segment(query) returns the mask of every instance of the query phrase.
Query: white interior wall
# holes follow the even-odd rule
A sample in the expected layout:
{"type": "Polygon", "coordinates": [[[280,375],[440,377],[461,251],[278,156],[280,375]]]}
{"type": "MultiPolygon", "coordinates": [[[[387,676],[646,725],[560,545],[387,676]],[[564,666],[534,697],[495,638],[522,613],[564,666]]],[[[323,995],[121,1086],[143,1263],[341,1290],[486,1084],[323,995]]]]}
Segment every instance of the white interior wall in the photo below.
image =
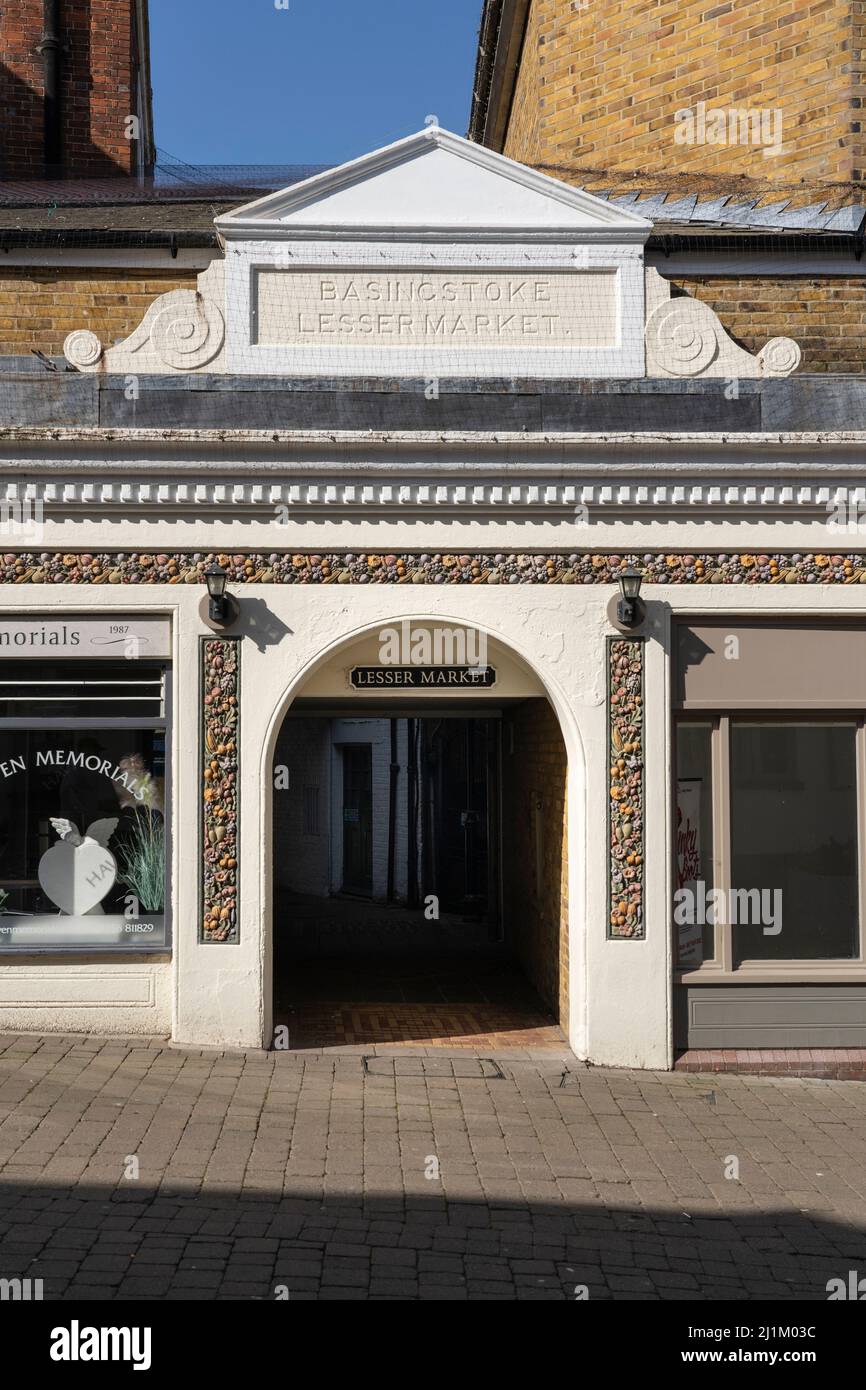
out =
{"type": "Polygon", "coordinates": [[[329,837],[328,832],[330,816],[330,721],[326,719],[298,720],[289,718],[285,722],[276,748],[275,769],[285,769],[289,783],[288,787],[277,786],[276,774],[274,795],[279,814],[275,816],[274,851],[274,876],[277,887],[304,894],[326,892],[330,873],[329,837]],[[305,790],[308,786],[319,790],[319,834],[307,833],[305,821],[305,790]]]}

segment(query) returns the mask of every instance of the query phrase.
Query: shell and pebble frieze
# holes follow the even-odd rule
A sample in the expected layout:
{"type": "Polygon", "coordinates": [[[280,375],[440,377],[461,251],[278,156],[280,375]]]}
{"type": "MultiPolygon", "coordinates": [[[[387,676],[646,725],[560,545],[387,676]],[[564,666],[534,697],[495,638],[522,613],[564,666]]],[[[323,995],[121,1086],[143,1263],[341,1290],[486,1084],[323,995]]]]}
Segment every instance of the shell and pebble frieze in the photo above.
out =
{"type": "Polygon", "coordinates": [[[609,869],[609,937],[623,939],[642,939],[644,935],[643,895],[644,863],[643,787],[644,773],[643,703],[644,643],[642,639],[610,638],[608,643],[609,869]]]}
{"type": "Polygon", "coordinates": [[[220,638],[202,640],[202,750],[203,878],[201,939],[206,942],[235,943],[239,940],[238,910],[239,894],[238,841],[240,641],[220,638]]]}
{"type": "Polygon", "coordinates": [[[374,553],[368,552],[312,553],[283,552],[203,553],[127,552],[58,552],[11,552],[0,556],[0,582],[11,584],[138,584],[151,585],[204,584],[206,568],[217,560],[227,571],[229,584],[369,584],[373,583],[458,584],[612,584],[628,566],[641,568],[647,584],[866,584],[866,553],[764,553],[576,552],[536,553],[374,553]]]}

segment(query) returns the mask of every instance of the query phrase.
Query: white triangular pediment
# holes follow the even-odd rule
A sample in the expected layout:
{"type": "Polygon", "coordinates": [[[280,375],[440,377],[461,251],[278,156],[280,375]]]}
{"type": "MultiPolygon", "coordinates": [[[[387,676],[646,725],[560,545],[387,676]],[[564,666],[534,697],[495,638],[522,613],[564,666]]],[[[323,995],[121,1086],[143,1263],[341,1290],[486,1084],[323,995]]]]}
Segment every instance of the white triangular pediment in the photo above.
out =
{"type": "Polygon", "coordinates": [[[217,219],[216,226],[227,240],[302,238],[317,237],[453,238],[459,240],[532,237],[545,240],[572,239],[643,243],[653,224],[590,194],[542,174],[439,127],[430,127],[394,144],[255,201],[217,219]]]}

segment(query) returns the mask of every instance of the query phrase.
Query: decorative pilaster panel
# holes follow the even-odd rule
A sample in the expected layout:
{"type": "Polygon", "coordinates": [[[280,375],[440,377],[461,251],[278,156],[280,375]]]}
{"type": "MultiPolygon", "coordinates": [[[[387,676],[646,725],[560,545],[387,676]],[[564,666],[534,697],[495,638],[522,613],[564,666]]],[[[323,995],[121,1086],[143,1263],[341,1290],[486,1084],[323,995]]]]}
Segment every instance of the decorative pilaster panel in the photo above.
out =
{"type": "Polygon", "coordinates": [[[609,938],[642,939],[645,934],[643,893],[644,875],[644,662],[645,640],[641,638],[607,638],[609,792],[608,807],[609,881],[609,938]]]}
{"type": "Polygon", "coordinates": [[[238,816],[239,778],[239,720],[240,640],[236,638],[204,638],[201,643],[201,702],[202,714],[200,762],[203,827],[203,847],[200,939],[205,942],[235,944],[239,939],[239,839],[238,816]]]}

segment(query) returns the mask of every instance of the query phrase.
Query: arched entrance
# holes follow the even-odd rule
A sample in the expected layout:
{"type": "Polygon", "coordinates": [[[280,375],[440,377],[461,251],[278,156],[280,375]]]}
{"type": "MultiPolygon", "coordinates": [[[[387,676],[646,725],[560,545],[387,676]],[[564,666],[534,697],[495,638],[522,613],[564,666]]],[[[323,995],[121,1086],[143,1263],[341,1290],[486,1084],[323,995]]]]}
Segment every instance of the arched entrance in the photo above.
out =
{"type": "Polygon", "coordinates": [[[368,631],[321,662],[297,688],[273,743],[272,914],[273,1027],[280,1045],[301,1049],[394,1045],[492,1050],[564,1047],[569,1024],[567,793],[568,759],[559,722],[538,676],[506,645],[491,637],[479,654],[476,630],[427,618],[368,631]]]}

